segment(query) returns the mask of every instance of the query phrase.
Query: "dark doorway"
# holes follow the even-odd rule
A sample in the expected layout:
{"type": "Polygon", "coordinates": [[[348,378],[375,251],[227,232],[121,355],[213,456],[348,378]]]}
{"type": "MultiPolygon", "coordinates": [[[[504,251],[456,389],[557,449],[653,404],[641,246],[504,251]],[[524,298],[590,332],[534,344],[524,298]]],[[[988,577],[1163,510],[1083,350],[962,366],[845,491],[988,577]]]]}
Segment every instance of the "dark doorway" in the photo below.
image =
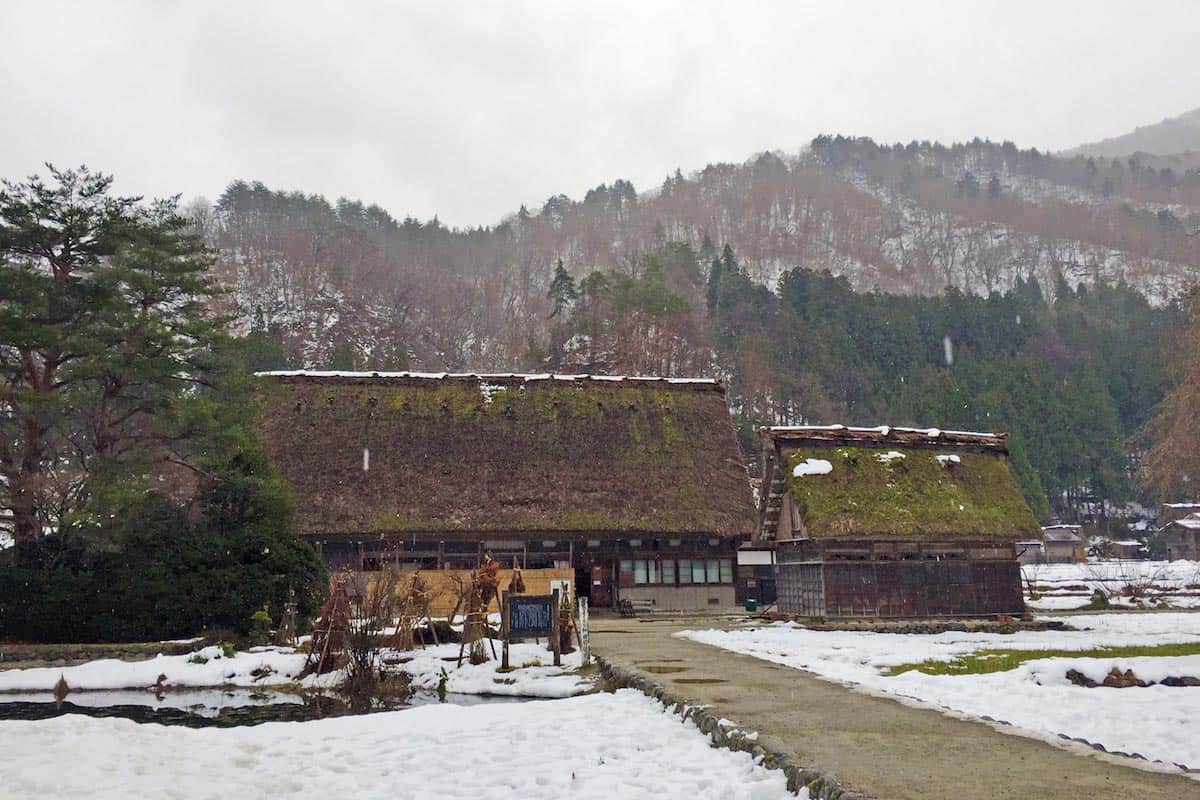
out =
{"type": "Polygon", "coordinates": [[[588,598],[589,606],[595,608],[603,608],[612,607],[613,603],[612,584],[611,578],[612,570],[611,562],[589,560],[582,565],[576,568],[575,573],[577,595],[588,598]]]}

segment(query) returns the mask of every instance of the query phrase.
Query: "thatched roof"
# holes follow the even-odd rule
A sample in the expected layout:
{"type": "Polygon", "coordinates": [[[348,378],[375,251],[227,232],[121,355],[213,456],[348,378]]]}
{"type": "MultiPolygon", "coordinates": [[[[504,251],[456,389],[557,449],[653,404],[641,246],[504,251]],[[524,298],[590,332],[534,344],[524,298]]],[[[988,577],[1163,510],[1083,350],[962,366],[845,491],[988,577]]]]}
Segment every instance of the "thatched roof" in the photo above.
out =
{"type": "Polygon", "coordinates": [[[1010,540],[1042,534],[1007,465],[1007,435],[903,428],[847,428],[840,426],[765,428],[760,431],[771,482],[761,503],[763,531],[769,539],[777,526],[784,493],[790,494],[798,512],[803,535],[815,538],[861,538],[898,537],[918,539],[991,538],[1010,540]]]}
{"type": "Polygon", "coordinates": [[[296,492],[300,530],[304,534],[474,532],[681,533],[747,536],[754,528],[752,494],[720,384],[710,380],[616,378],[582,376],[263,372],[265,405],[259,432],[272,460],[296,492]]]}

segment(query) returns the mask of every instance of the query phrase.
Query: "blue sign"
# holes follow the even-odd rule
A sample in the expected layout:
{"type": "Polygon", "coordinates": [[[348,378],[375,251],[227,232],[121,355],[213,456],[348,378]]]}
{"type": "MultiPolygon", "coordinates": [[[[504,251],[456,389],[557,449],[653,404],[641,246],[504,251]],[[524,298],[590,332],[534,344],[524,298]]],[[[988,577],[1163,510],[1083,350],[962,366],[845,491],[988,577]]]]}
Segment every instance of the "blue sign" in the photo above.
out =
{"type": "Polygon", "coordinates": [[[554,600],[552,595],[529,596],[511,595],[507,597],[508,609],[508,632],[510,637],[519,638],[550,636],[553,629],[554,600]]]}

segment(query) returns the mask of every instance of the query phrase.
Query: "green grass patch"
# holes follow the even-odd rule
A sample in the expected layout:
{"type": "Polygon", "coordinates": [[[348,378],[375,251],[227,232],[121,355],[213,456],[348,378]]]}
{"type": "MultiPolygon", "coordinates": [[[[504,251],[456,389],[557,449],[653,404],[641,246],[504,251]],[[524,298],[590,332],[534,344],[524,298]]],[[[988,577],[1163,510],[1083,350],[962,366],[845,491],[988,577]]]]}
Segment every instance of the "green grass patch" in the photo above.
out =
{"type": "Polygon", "coordinates": [[[1159,657],[1200,655],[1200,642],[1189,643],[1116,647],[1102,647],[1085,650],[1069,650],[1053,649],[1031,650],[987,649],[963,655],[949,661],[938,661],[934,660],[897,665],[888,669],[886,674],[893,676],[915,670],[928,675],[960,675],[985,674],[1013,670],[1028,661],[1050,658],[1125,658],[1155,656],[1159,657]]]}

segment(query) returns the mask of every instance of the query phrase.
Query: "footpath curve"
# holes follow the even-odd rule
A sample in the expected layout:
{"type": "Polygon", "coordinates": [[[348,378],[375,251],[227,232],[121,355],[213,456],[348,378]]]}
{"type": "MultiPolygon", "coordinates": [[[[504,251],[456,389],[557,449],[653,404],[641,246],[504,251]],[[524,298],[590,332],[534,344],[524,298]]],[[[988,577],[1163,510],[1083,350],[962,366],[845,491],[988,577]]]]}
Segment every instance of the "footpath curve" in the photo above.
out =
{"type": "Polygon", "coordinates": [[[675,696],[712,707],[711,711],[760,733],[764,741],[791,756],[796,764],[811,768],[849,790],[882,800],[1007,800],[1041,800],[1048,797],[1069,800],[1177,800],[1200,797],[1200,783],[1182,775],[1139,769],[1113,757],[1092,753],[1081,746],[1061,747],[1033,738],[1001,732],[985,722],[962,719],[854,690],[802,671],[673,636],[679,630],[714,626],[715,618],[591,618],[592,651],[614,667],[646,676],[675,696]]]}

